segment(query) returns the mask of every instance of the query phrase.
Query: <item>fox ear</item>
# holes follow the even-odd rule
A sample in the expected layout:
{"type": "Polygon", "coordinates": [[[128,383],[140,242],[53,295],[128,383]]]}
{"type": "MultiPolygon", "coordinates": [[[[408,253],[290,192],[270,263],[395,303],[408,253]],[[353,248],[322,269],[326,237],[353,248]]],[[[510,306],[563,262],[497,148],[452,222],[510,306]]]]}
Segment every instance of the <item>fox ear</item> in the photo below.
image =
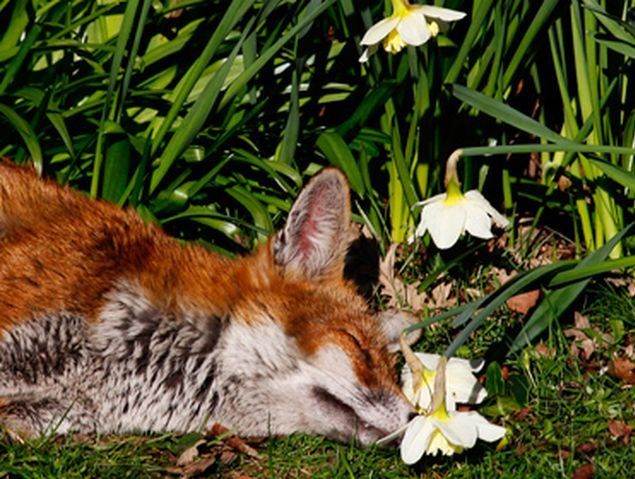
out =
{"type": "Polygon", "coordinates": [[[349,243],[350,210],[349,189],[347,181],[342,172],[334,168],[326,168],[311,179],[298,196],[290,212],[284,229],[278,233],[273,243],[273,254],[276,263],[286,269],[298,272],[313,280],[328,277],[341,277],[343,273],[344,261],[349,243]]]}

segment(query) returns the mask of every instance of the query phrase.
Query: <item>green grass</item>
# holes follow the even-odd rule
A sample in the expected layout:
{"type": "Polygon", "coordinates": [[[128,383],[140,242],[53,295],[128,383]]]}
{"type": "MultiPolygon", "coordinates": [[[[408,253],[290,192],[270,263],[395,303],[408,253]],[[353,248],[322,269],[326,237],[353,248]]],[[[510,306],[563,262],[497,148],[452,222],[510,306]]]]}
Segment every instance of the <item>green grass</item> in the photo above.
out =
{"type": "MultiPolygon", "coordinates": [[[[554,349],[555,355],[539,355],[531,348],[503,364],[509,371],[508,379],[497,385],[496,367],[489,366],[486,384],[491,395],[480,411],[493,420],[508,427],[507,443],[497,451],[494,445],[482,443],[465,454],[454,457],[428,457],[414,467],[402,465],[397,449],[359,448],[308,435],[274,438],[256,445],[260,456],[257,460],[241,453],[229,460],[219,458],[205,471],[206,477],[236,477],[240,474],[260,478],[440,478],[545,478],[570,477],[581,466],[592,462],[597,477],[626,478],[635,467],[632,437],[628,444],[612,436],[608,428],[609,420],[619,420],[635,426],[635,389],[626,387],[602,369],[613,353],[620,353],[635,334],[635,307],[632,299],[619,290],[605,285],[594,287],[593,292],[580,307],[599,331],[615,335],[618,342],[609,348],[598,348],[590,362],[571,356],[570,343],[557,323],[543,340],[545,347],[554,349]],[[519,395],[513,392],[514,382],[528,385],[528,391],[519,395]],[[614,321],[621,321],[621,333],[613,333],[614,321]]],[[[0,477],[33,478],[164,477],[174,471],[176,458],[197,439],[197,435],[179,436],[164,435],[156,437],[129,436],[96,438],[92,437],[44,438],[17,444],[4,437],[0,440],[0,477]]],[[[490,329],[479,333],[489,337],[483,344],[475,337],[475,347],[503,337],[508,326],[512,321],[508,315],[502,314],[493,320],[490,329]]],[[[425,350],[448,344],[442,335],[426,335],[425,350]]],[[[208,457],[221,441],[210,437],[200,449],[203,458],[208,457]]]]}

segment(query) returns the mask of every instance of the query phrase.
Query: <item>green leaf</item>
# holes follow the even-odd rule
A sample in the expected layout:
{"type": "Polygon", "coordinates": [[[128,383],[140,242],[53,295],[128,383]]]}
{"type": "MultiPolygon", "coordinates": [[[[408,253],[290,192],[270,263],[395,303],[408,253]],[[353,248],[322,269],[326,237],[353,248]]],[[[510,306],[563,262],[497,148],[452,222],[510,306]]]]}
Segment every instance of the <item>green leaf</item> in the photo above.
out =
{"type": "Polygon", "coordinates": [[[101,196],[105,199],[112,202],[117,203],[123,195],[129,180],[129,171],[131,160],[131,152],[130,143],[127,138],[123,138],[112,143],[108,147],[106,153],[106,158],[101,196]]]}
{"type": "Polygon", "coordinates": [[[592,158],[586,159],[612,179],[623,186],[630,189],[631,191],[635,191],[635,174],[625,170],[618,166],[608,162],[592,158]]]}
{"type": "Polygon", "coordinates": [[[43,157],[41,148],[37,136],[29,124],[17,113],[12,109],[6,105],[0,103],[0,114],[4,116],[7,119],[9,124],[15,129],[23,140],[35,165],[37,171],[41,174],[43,167],[43,157]]]}
{"type": "Polygon", "coordinates": [[[576,144],[560,135],[537,121],[513,108],[501,102],[476,91],[454,83],[452,86],[452,92],[455,97],[480,111],[530,134],[540,137],[558,144],[576,144]]]}
{"type": "Polygon", "coordinates": [[[286,43],[303,30],[306,26],[311,24],[315,19],[335,2],[335,0],[327,0],[317,8],[313,10],[304,17],[292,28],[271,46],[262,53],[228,88],[220,104],[221,108],[225,106],[273,57],[286,43]]]}
{"type": "Polygon", "coordinates": [[[344,172],[348,179],[352,190],[361,195],[364,194],[364,185],[362,176],[356,161],[348,146],[340,135],[333,131],[321,133],[316,143],[318,147],[322,152],[330,163],[338,167],[344,172]]]}
{"type": "MultiPolygon", "coordinates": [[[[510,354],[527,345],[537,336],[541,333],[571,305],[574,300],[578,297],[585,288],[590,280],[589,278],[577,282],[571,285],[548,293],[518,334],[511,345],[509,352],[510,354]]],[[[599,266],[608,256],[613,249],[631,228],[632,224],[616,235],[602,247],[585,258],[573,269],[575,270],[583,270],[589,267],[599,266]]]]}
{"type": "Polygon", "coordinates": [[[248,32],[249,28],[247,28],[220,69],[215,72],[206,85],[204,90],[185,117],[182,123],[169,142],[159,159],[159,164],[152,176],[150,187],[151,194],[155,191],[173,164],[200,131],[211,112],[232,65],[248,32]]]}
{"type": "Polygon", "coordinates": [[[486,371],[486,381],[485,386],[487,390],[488,394],[497,396],[505,394],[505,388],[503,376],[502,371],[499,364],[495,362],[490,363],[486,371]]]}
{"type": "Polygon", "coordinates": [[[181,81],[173,92],[174,98],[172,99],[170,108],[166,116],[162,121],[154,139],[154,143],[152,153],[156,153],[165,136],[170,130],[188,96],[214,56],[232,28],[240,21],[253,4],[255,0],[233,0],[226,11],[218,25],[215,26],[213,34],[203,50],[197,59],[188,70],[181,81]]]}

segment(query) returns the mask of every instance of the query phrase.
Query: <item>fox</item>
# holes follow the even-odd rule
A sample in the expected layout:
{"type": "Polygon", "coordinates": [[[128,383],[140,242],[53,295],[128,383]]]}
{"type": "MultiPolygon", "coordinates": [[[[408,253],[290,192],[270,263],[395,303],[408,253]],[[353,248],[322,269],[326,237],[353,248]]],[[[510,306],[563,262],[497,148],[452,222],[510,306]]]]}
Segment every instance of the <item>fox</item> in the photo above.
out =
{"type": "Polygon", "coordinates": [[[350,239],[351,218],[350,193],[345,174],[333,167],[324,168],[307,182],[292,205],[284,227],[249,255],[230,259],[200,244],[180,242],[134,212],[83,194],[39,176],[31,169],[0,161],[0,425],[23,438],[48,434],[90,433],[109,434],[201,431],[217,422],[242,436],[281,436],[299,432],[367,445],[405,426],[415,412],[398,387],[394,356],[400,333],[410,319],[399,313],[376,314],[343,272],[350,239]]]}

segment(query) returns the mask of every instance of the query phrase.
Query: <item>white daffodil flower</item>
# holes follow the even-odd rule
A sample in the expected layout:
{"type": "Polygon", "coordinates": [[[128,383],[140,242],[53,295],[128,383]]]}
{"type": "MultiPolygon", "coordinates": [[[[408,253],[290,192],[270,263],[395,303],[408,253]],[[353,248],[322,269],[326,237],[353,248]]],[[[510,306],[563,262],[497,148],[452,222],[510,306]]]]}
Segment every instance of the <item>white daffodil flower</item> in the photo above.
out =
{"type": "Polygon", "coordinates": [[[368,47],[363,53],[359,60],[361,62],[366,62],[372,53],[376,51],[379,43],[383,41],[384,50],[393,54],[399,52],[407,45],[418,46],[423,44],[431,38],[447,28],[447,22],[457,21],[465,17],[465,13],[440,7],[425,5],[412,5],[406,0],[392,0],[393,11],[391,15],[375,24],[369,29],[361,40],[361,44],[368,47]]]}
{"type": "MultiPolygon", "coordinates": [[[[422,383],[429,384],[430,373],[434,374],[432,381],[433,393],[429,407],[421,407],[418,403],[414,405],[420,414],[407,424],[400,448],[402,460],[407,464],[415,464],[424,454],[435,455],[440,451],[443,455],[453,455],[473,446],[479,438],[488,441],[494,441],[503,437],[506,431],[503,427],[491,424],[476,411],[458,412],[447,408],[448,397],[453,395],[448,385],[452,369],[459,367],[462,375],[469,375],[468,383],[472,383],[472,371],[483,365],[471,365],[466,360],[455,360],[452,368],[450,366],[452,360],[444,356],[428,355],[413,352],[402,335],[400,339],[400,345],[406,361],[411,371],[411,380],[416,386],[411,385],[412,395],[416,394],[422,383]],[[430,370],[431,364],[435,364],[435,370],[430,370]],[[418,377],[426,380],[418,381],[418,377]]],[[[479,391],[473,399],[478,400],[478,396],[484,393],[479,391]]],[[[466,396],[471,400],[473,390],[466,396]]]]}
{"type": "Polygon", "coordinates": [[[501,439],[506,433],[506,428],[489,423],[483,416],[474,411],[464,412],[448,411],[442,403],[439,408],[428,416],[417,416],[409,424],[402,440],[400,450],[402,460],[407,464],[415,464],[424,454],[435,455],[440,451],[444,455],[451,455],[462,452],[464,449],[473,447],[478,439],[490,442],[501,439]]]}
{"type": "Polygon", "coordinates": [[[476,237],[483,239],[489,239],[493,237],[491,229],[493,223],[504,229],[510,222],[493,207],[481,193],[475,190],[468,191],[464,195],[457,184],[451,181],[447,187],[447,192],[433,197],[420,203],[423,207],[419,223],[413,236],[409,238],[409,242],[413,242],[415,237],[422,237],[428,230],[435,245],[440,249],[447,249],[453,246],[465,231],[476,237]]]}
{"type": "MultiPolygon", "coordinates": [[[[487,397],[487,391],[478,381],[474,374],[482,369],[484,360],[469,360],[457,358],[450,358],[447,364],[445,373],[446,403],[447,410],[456,410],[456,403],[479,404],[487,397]]],[[[421,378],[415,391],[414,378],[411,368],[406,364],[403,368],[401,374],[402,392],[415,407],[424,410],[428,410],[432,402],[437,367],[440,359],[440,355],[416,352],[414,354],[423,366],[419,372],[421,378]]]]}

